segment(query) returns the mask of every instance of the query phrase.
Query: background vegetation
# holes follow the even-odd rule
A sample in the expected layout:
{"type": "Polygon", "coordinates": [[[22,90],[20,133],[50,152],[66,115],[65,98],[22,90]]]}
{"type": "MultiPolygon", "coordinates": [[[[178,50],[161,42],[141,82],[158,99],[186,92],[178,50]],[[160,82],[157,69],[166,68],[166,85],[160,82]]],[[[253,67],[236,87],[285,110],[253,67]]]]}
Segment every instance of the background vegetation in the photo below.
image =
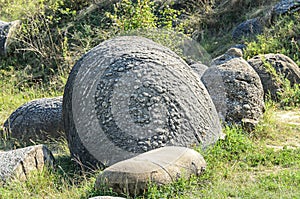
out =
{"type": "MultiPolygon", "coordinates": [[[[22,26],[13,37],[7,57],[0,57],[0,127],[15,108],[28,101],[42,97],[52,97],[62,95],[69,71],[81,56],[100,42],[120,34],[136,34],[148,37],[171,48],[179,54],[182,53],[173,37],[193,37],[208,53],[205,57],[214,57],[225,51],[236,42],[231,39],[231,32],[237,24],[247,19],[259,16],[264,16],[276,1],[242,0],[231,1],[225,0],[187,0],[184,5],[180,5],[180,1],[170,5],[144,0],[131,1],[122,0],[115,4],[106,1],[68,0],[18,0],[12,1],[0,0],[0,21],[22,20],[22,26]]],[[[300,106],[300,89],[298,84],[292,89],[287,82],[278,102],[267,102],[267,110],[259,126],[251,133],[247,133],[238,127],[228,127],[224,129],[227,136],[225,140],[221,140],[213,147],[206,151],[200,151],[209,165],[203,176],[184,179],[163,187],[150,186],[148,191],[141,198],[300,198],[300,174],[299,170],[300,162],[299,110],[300,106]]],[[[60,140],[53,140],[46,143],[54,152],[57,160],[57,168],[33,174],[27,182],[13,181],[0,188],[0,198],[86,198],[102,194],[117,195],[107,188],[97,191],[93,189],[96,174],[101,171],[81,171],[70,157],[65,138],[60,140]]],[[[299,66],[300,62],[300,33],[299,14],[280,17],[258,37],[245,41],[248,47],[245,53],[245,59],[263,53],[282,53],[292,58],[299,66]]],[[[0,151],[21,147],[22,144],[6,135],[2,135],[0,141],[0,151]]],[[[192,57],[181,54],[187,61],[192,57]]]]}

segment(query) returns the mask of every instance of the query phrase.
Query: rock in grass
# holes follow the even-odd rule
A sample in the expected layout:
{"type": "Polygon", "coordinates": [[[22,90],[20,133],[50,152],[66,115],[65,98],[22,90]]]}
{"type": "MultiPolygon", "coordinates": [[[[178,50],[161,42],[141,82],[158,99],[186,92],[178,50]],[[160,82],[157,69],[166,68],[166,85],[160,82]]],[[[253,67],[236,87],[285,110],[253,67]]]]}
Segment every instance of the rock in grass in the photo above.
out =
{"type": "Polygon", "coordinates": [[[243,22],[236,27],[233,31],[232,35],[233,39],[237,40],[241,39],[245,37],[250,38],[248,37],[252,38],[259,34],[263,32],[264,24],[263,19],[258,17],[256,18],[250,19],[243,22]]]}
{"type": "Polygon", "coordinates": [[[26,142],[30,140],[30,139],[34,141],[39,140],[44,140],[50,138],[57,138],[60,136],[64,135],[64,130],[62,118],[62,97],[57,97],[55,98],[44,98],[31,101],[23,105],[16,109],[4,123],[4,130],[20,141],[26,142]]]}
{"type": "Polygon", "coordinates": [[[202,76],[202,80],[209,92],[213,100],[220,117],[220,119],[229,124],[241,124],[245,125],[246,129],[252,130],[253,128],[258,122],[264,111],[263,88],[259,76],[251,66],[242,58],[233,58],[221,64],[209,67],[202,76]]]}
{"type": "Polygon", "coordinates": [[[8,22],[0,21],[0,55],[5,55],[7,50],[8,42],[13,33],[20,23],[20,21],[16,20],[18,21],[8,22]]]}
{"type": "Polygon", "coordinates": [[[270,95],[272,100],[278,100],[278,92],[282,91],[283,77],[289,80],[292,87],[296,84],[300,84],[300,69],[294,61],[288,57],[282,54],[266,54],[264,55],[259,55],[252,58],[247,61],[254,69],[257,72],[261,79],[264,90],[265,96],[270,95]]]}
{"type": "Polygon", "coordinates": [[[119,162],[105,169],[98,177],[95,186],[96,189],[100,189],[103,185],[113,189],[116,193],[123,193],[135,196],[144,192],[147,188],[150,182],[159,185],[164,185],[175,181],[179,178],[187,178],[193,175],[200,175],[206,166],[206,163],[202,156],[197,152],[189,148],[172,146],[170,147],[165,147],[153,150],[137,156],[133,158],[119,162]]]}
{"type": "Polygon", "coordinates": [[[169,49],[145,38],[133,36],[124,36],[115,38],[104,42],[94,48],[80,59],[72,69],[65,89],[63,101],[63,116],[70,149],[73,156],[80,159],[85,165],[95,165],[99,163],[108,166],[120,161],[159,147],[174,145],[183,146],[199,145],[205,148],[218,140],[221,134],[221,128],[215,108],[206,89],[194,72],[182,59],[169,49]]]}
{"type": "Polygon", "coordinates": [[[41,145],[33,146],[5,152],[0,152],[0,181],[4,182],[12,178],[16,178],[22,180],[26,180],[31,171],[42,171],[45,165],[53,166],[54,158],[51,152],[45,146],[41,145]]]}

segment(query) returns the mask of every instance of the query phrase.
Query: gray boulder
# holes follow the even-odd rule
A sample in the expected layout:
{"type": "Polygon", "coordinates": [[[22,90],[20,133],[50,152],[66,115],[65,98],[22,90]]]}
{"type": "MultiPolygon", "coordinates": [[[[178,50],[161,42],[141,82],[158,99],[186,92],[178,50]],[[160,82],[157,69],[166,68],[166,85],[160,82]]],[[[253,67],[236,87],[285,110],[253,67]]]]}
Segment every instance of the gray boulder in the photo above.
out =
{"type": "Polygon", "coordinates": [[[282,92],[283,77],[289,80],[292,87],[296,84],[300,84],[300,69],[294,61],[288,57],[282,54],[266,54],[264,55],[259,55],[252,58],[247,61],[254,69],[260,77],[263,85],[265,96],[269,94],[273,100],[278,99],[278,92],[282,92]]]}
{"type": "Polygon", "coordinates": [[[204,73],[208,68],[209,67],[201,63],[194,63],[190,65],[190,66],[197,75],[201,78],[204,73]]]}
{"type": "Polygon", "coordinates": [[[86,165],[94,166],[98,163],[108,166],[120,161],[159,147],[175,145],[182,146],[200,145],[204,148],[216,142],[222,133],[220,123],[213,103],[206,89],[197,76],[185,62],[171,50],[145,38],[133,36],[124,36],[115,38],[104,42],[94,48],[80,59],[72,69],[65,89],[63,101],[63,117],[71,154],[86,165]]]}
{"type": "Polygon", "coordinates": [[[124,161],[115,164],[105,169],[97,178],[95,186],[96,189],[100,189],[103,185],[113,189],[116,193],[123,193],[135,196],[144,192],[147,188],[149,182],[159,185],[164,185],[175,181],[179,178],[187,178],[193,175],[200,175],[206,166],[206,162],[200,154],[194,150],[182,147],[171,147],[165,147],[153,150],[124,161]]]}
{"type": "Polygon", "coordinates": [[[263,18],[258,17],[256,18],[250,19],[243,22],[236,27],[233,31],[232,36],[234,40],[238,40],[243,38],[244,37],[254,37],[257,35],[262,33],[263,31],[264,26],[264,22],[263,18]]]}
{"type": "Polygon", "coordinates": [[[300,10],[300,0],[283,0],[279,2],[273,7],[272,12],[273,15],[282,15],[288,13],[292,13],[296,12],[300,10]]]}
{"type": "Polygon", "coordinates": [[[36,146],[32,146],[20,149],[4,152],[0,152],[0,181],[5,182],[9,179],[14,178],[21,180],[26,180],[31,171],[42,171],[46,165],[52,167],[54,162],[54,158],[51,152],[45,146],[41,145],[36,146]]]}
{"type": "Polygon", "coordinates": [[[62,118],[62,97],[57,97],[55,98],[44,98],[31,101],[23,105],[16,109],[4,123],[4,131],[10,133],[12,137],[25,142],[31,139],[34,140],[44,140],[48,138],[57,138],[63,135],[64,130],[62,118]]]}
{"type": "Polygon", "coordinates": [[[233,47],[231,48],[230,48],[223,54],[215,58],[211,61],[211,65],[213,66],[216,65],[220,65],[227,62],[232,59],[237,58],[241,58],[243,55],[243,50],[241,48],[233,47]]]}
{"type": "Polygon", "coordinates": [[[8,42],[16,28],[17,27],[20,25],[20,21],[7,22],[1,21],[0,22],[0,57],[2,54],[2,56],[6,54],[7,48],[9,42],[8,42]]]}
{"type": "Polygon", "coordinates": [[[208,68],[202,76],[202,80],[209,92],[219,114],[221,120],[229,124],[242,124],[247,129],[252,130],[259,120],[262,115],[264,110],[263,89],[259,76],[251,66],[242,58],[233,58],[219,65],[215,65],[208,68]]]}

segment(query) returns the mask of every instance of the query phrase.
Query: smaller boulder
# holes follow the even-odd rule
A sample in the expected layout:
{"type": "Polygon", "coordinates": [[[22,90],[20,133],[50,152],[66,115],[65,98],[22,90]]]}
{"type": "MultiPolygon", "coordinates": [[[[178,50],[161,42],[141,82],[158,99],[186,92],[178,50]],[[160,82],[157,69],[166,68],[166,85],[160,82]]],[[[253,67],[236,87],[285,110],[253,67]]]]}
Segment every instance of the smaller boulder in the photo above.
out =
{"type": "Polygon", "coordinates": [[[272,10],[272,14],[276,16],[281,15],[288,13],[292,13],[296,12],[300,10],[300,0],[282,0],[276,4],[273,8],[272,10]]]}
{"type": "Polygon", "coordinates": [[[45,165],[52,167],[54,162],[54,158],[50,150],[43,145],[35,145],[37,146],[32,146],[15,150],[4,152],[0,152],[0,182],[5,182],[9,179],[14,178],[21,180],[26,180],[29,173],[33,171],[42,171],[45,165]]]}
{"type": "Polygon", "coordinates": [[[12,34],[20,24],[20,22],[18,19],[17,21],[9,22],[0,21],[0,55],[6,55],[7,48],[9,41],[10,37],[11,39],[12,34]]]}
{"type": "Polygon", "coordinates": [[[257,18],[250,19],[245,21],[240,24],[233,30],[232,37],[234,40],[238,40],[243,38],[244,37],[254,37],[257,35],[262,33],[263,31],[264,25],[263,18],[261,18],[257,17],[257,18]]]}
{"type": "Polygon", "coordinates": [[[62,118],[62,97],[58,97],[54,98],[44,98],[31,101],[23,105],[16,109],[4,123],[4,129],[7,133],[11,134],[12,137],[25,142],[31,139],[34,140],[44,140],[48,138],[57,138],[63,135],[64,129],[62,118]]]}
{"type": "Polygon", "coordinates": [[[202,156],[197,152],[191,149],[183,147],[170,146],[157,149],[147,152],[130,159],[119,162],[105,169],[98,177],[95,186],[97,190],[102,186],[107,186],[118,193],[123,193],[131,195],[138,195],[142,193],[146,190],[149,183],[149,181],[158,185],[162,185],[170,183],[181,177],[189,177],[192,175],[198,175],[206,168],[206,163],[202,156]]]}
{"type": "Polygon", "coordinates": [[[233,48],[229,48],[224,54],[219,56],[219,57],[214,58],[211,62],[212,67],[214,65],[220,65],[227,62],[228,61],[235,58],[241,58],[243,55],[243,50],[241,48],[235,47],[231,47],[233,48]]]}
{"type": "Polygon", "coordinates": [[[204,73],[208,68],[209,67],[201,63],[196,63],[198,62],[194,63],[190,65],[189,65],[197,75],[201,78],[204,73]]]}
{"type": "Polygon", "coordinates": [[[253,68],[243,59],[243,58],[233,58],[223,61],[219,61],[220,65],[213,65],[206,70],[201,79],[208,91],[213,101],[221,120],[229,125],[234,124],[243,125],[246,130],[252,130],[253,128],[258,122],[264,111],[263,90],[260,78],[253,68]]]}
{"type": "Polygon", "coordinates": [[[264,89],[265,97],[270,94],[271,99],[276,100],[278,99],[278,92],[282,91],[283,82],[282,81],[284,77],[289,80],[292,87],[296,84],[300,84],[300,69],[294,61],[288,57],[282,54],[266,54],[264,55],[259,55],[252,58],[247,61],[254,69],[259,75],[264,89]]]}

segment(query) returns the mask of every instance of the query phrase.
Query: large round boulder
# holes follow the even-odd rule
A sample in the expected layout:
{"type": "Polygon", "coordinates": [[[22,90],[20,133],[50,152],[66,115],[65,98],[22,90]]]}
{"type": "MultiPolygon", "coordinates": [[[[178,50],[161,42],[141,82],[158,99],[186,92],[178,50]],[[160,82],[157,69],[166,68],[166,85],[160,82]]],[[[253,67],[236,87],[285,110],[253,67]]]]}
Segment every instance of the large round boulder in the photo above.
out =
{"type": "Polygon", "coordinates": [[[149,183],[155,184],[159,186],[169,184],[180,178],[188,178],[192,175],[200,175],[204,170],[206,166],[206,163],[203,157],[197,152],[192,149],[181,147],[176,147],[172,146],[157,149],[141,154],[133,158],[119,162],[107,168],[98,176],[94,188],[99,189],[104,186],[105,186],[120,194],[128,194],[134,196],[141,194],[147,190],[149,183]]]}
{"type": "Polygon", "coordinates": [[[25,142],[31,140],[35,141],[38,140],[45,140],[49,138],[57,138],[64,135],[64,128],[62,118],[62,97],[56,97],[54,98],[43,98],[34,100],[26,103],[21,106],[14,111],[4,123],[4,130],[12,136],[12,137],[25,142]]]}
{"type": "Polygon", "coordinates": [[[214,65],[208,68],[202,76],[202,80],[209,92],[215,105],[220,117],[220,119],[228,124],[240,124],[245,125],[246,129],[253,129],[262,115],[264,110],[263,89],[259,76],[251,66],[242,58],[233,58],[219,65],[214,65]]]}
{"type": "Polygon", "coordinates": [[[205,87],[186,63],[171,50],[143,37],[129,36],[124,36],[105,41],[90,51],[77,62],[70,73],[65,89],[63,101],[63,117],[70,150],[73,156],[78,158],[85,164],[94,166],[98,164],[108,166],[120,161],[153,149],[171,145],[186,146],[199,145],[204,148],[216,142],[222,133],[220,123],[213,103],[205,87]]]}
{"type": "Polygon", "coordinates": [[[267,54],[263,55],[259,55],[252,58],[247,61],[254,69],[260,77],[263,85],[265,96],[270,94],[272,100],[278,99],[278,92],[282,91],[283,81],[284,77],[290,81],[291,86],[294,86],[296,84],[300,84],[300,69],[298,65],[294,61],[288,57],[282,54],[267,54]]]}

